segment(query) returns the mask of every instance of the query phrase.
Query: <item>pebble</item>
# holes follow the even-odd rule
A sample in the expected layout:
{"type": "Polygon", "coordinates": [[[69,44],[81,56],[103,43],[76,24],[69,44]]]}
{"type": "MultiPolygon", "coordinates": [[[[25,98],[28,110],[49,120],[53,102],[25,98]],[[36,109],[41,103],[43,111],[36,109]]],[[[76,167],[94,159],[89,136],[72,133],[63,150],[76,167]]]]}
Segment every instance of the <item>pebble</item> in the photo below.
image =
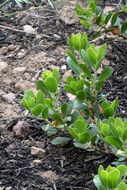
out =
{"type": "Polygon", "coordinates": [[[24,25],[23,28],[24,32],[25,32],[29,34],[36,34],[36,32],[34,28],[30,25],[24,25]]]}
{"type": "Polygon", "coordinates": [[[29,81],[23,80],[24,81],[20,81],[15,84],[15,89],[20,93],[24,92],[25,90],[29,90],[29,89],[33,90],[36,95],[37,91],[35,83],[29,81]]]}
{"type": "Polygon", "coordinates": [[[8,47],[2,47],[0,50],[0,51],[2,55],[6,55],[8,51],[8,47]]]}
{"type": "Polygon", "coordinates": [[[4,71],[8,66],[9,65],[5,62],[1,62],[0,60],[0,72],[4,71]]]}
{"type": "Polygon", "coordinates": [[[13,71],[14,75],[16,72],[16,74],[20,73],[24,73],[26,71],[26,67],[16,67],[18,68],[14,68],[13,71]]]}
{"type": "Polygon", "coordinates": [[[26,54],[25,50],[24,52],[19,52],[17,55],[18,59],[22,59],[26,54]]]}
{"type": "Polygon", "coordinates": [[[36,159],[32,161],[32,165],[39,165],[43,162],[40,160],[36,159]]]}
{"type": "Polygon", "coordinates": [[[11,43],[8,47],[9,52],[10,51],[14,51],[16,48],[16,46],[12,44],[11,43]]]}
{"type": "Polygon", "coordinates": [[[45,153],[45,150],[44,149],[33,146],[31,148],[31,153],[32,155],[40,158],[44,157],[45,153]]]}
{"type": "Polygon", "coordinates": [[[45,145],[44,142],[41,142],[37,141],[36,143],[36,147],[41,148],[43,149],[45,145]]]}
{"type": "Polygon", "coordinates": [[[12,190],[12,187],[6,187],[5,190],[12,190]]]}
{"type": "Polygon", "coordinates": [[[66,70],[66,65],[62,65],[61,68],[61,70],[66,70]]]}
{"type": "Polygon", "coordinates": [[[30,132],[30,128],[28,123],[24,121],[18,121],[18,122],[13,128],[13,132],[14,132],[16,137],[21,138],[23,138],[27,136],[30,132]]]}
{"type": "Polygon", "coordinates": [[[2,99],[9,103],[10,103],[14,102],[15,98],[16,98],[14,94],[13,93],[9,93],[9,94],[2,95],[2,99]]]}

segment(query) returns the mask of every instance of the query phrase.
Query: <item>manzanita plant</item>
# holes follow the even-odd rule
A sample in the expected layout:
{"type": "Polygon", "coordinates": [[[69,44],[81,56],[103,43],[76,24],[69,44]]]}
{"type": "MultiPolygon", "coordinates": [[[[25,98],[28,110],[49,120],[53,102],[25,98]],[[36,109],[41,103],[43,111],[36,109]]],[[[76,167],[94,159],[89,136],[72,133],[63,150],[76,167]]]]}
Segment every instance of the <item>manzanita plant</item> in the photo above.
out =
{"type": "Polygon", "coordinates": [[[123,165],[118,166],[117,168],[113,167],[112,167],[109,165],[106,169],[105,171],[103,167],[101,164],[98,170],[98,175],[94,176],[94,180],[93,178],[94,183],[98,190],[126,190],[127,188],[127,183],[126,185],[127,179],[126,180],[127,175],[127,166],[123,165]]]}
{"type": "MultiPolygon", "coordinates": [[[[77,3],[76,8],[76,14],[80,20],[81,25],[86,28],[91,28],[94,32],[93,36],[92,34],[91,37],[92,39],[97,38],[101,33],[104,34],[102,33],[108,34],[106,33],[111,32],[115,35],[117,35],[127,39],[127,21],[121,22],[119,17],[120,11],[114,12],[115,13],[110,12],[108,13],[104,13],[102,8],[99,6],[97,6],[97,4],[98,0],[87,0],[87,8],[85,9],[83,9],[80,3],[77,3]]],[[[121,7],[121,9],[125,12],[127,12],[127,4],[125,7],[121,7]]],[[[115,39],[112,37],[108,38],[107,37],[106,41],[115,39]]]]}

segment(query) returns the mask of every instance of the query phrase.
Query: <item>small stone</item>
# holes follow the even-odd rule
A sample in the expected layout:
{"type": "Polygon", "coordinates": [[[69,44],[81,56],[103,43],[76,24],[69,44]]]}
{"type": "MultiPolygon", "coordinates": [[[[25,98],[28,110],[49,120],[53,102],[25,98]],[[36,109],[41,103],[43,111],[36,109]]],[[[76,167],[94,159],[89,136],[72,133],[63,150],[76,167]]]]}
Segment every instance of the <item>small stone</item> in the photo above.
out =
{"type": "Polygon", "coordinates": [[[20,81],[15,84],[15,89],[20,93],[24,92],[25,90],[29,90],[29,89],[33,90],[36,95],[37,91],[35,87],[36,86],[35,83],[29,81],[23,80],[24,81],[20,81]]]}
{"type": "Polygon", "coordinates": [[[5,190],[12,190],[12,187],[6,187],[5,190]]]}
{"type": "Polygon", "coordinates": [[[26,67],[16,67],[18,68],[14,68],[13,71],[14,75],[16,72],[16,74],[20,73],[24,73],[26,71],[26,67]]]}
{"type": "Polygon", "coordinates": [[[8,93],[10,94],[6,94],[2,96],[2,99],[8,102],[8,103],[12,103],[15,99],[15,95],[12,93],[8,93]]]}
{"type": "Polygon", "coordinates": [[[58,69],[59,71],[59,67],[54,65],[49,65],[49,70],[50,68],[53,72],[54,69],[58,69]]]}
{"type": "Polygon", "coordinates": [[[26,52],[19,52],[17,55],[18,59],[22,59],[26,54],[26,52]]]}
{"type": "Polygon", "coordinates": [[[110,61],[106,59],[104,59],[102,63],[103,65],[108,66],[110,65],[110,61]]]}
{"type": "Polygon", "coordinates": [[[38,148],[42,148],[43,149],[45,145],[44,142],[38,142],[40,141],[36,142],[36,145],[38,148]]]}
{"type": "Polygon", "coordinates": [[[30,25],[24,25],[23,28],[24,32],[25,32],[29,34],[36,34],[36,32],[34,28],[30,25]]]}
{"type": "Polygon", "coordinates": [[[58,177],[55,172],[54,172],[50,170],[48,170],[48,171],[40,173],[41,177],[46,179],[51,182],[53,182],[57,180],[58,178],[58,177]]]}
{"type": "Polygon", "coordinates": [[[0,50],[0,51],[2,55],[6,55],[8,51],[8,47],[2,47],[0,50]]]}
{"type": "Polygon", "coordinates": [[[1,62],[0,60],[0,72],[4,71],[8,66],[9,65],[5,62],[1,62]]]}
{"type": "Polygon", "coordinates": [[[56,34],[54,34],[53,37],[58,39],[62,38],[56,34]]]}
{"type": "Polygon", "coordinates": [[[16,46],[12,44],[11,43],[8,47],[9,52],[10,51],[14,51],[16,48],[16,46]]]}
{"type": "Polygon", "coordinates": [[[61,57],[60,62],[65,63],[66,60],[64,59],[66,58],[62,58],[61,57]]]}
{"type": "Polygon", "coordinates": [[[33,146],[31,148],[31,154],[34,156],[41,158],[45,155],[45,150],[44,149],[33,146]]]}
{"type": "Polygon", "coordinates": [[[13,128],[13,132],[14,132],[16,137],[21,138],[26,137],[30,132],[30,128],[28,123],[24,121],[18,121],[18,122],[13,128]]]}
{"type": "Polygon", "coordinates": [[[36,40],[39,40],[43,37],[41,35],[37,34],[36,35],[36,40]]]}
{"type": "Polygon", "coordinates": [[[35,160],[33,160],[32,163],[34,165],[38,165],[42,164],[42,161],[37,159],[35,160]]]}
{"type": "Polygon", "coordinates": [[[61,70],[66,70],[66,65],[62,65],[61,68],[61,70]]]}

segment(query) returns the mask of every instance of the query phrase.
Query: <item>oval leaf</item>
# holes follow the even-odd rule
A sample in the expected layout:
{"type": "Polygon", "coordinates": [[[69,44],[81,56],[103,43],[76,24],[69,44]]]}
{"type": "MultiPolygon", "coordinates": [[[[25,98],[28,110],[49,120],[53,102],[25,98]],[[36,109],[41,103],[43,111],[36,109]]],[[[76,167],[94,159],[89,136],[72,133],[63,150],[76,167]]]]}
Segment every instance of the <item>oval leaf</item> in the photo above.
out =
{"type": "Polygon", "coordinates": [[[39,104],[32,109],[32,114],[35,116],[39,116],[41,114],[43,107],[43,105],[41,104],[39,104]]]}
{"type": "Polygon", "coordinates": [[[57,90],[57,84],[58,86],[57,80],[53,77],[49,77],[47,78],[46,79],[46,85],[49,91],[53,93],[55,93],[57,90]]]}
{"type": "Polygon", "coordinates": [[[110,67],[106,67],[101,73],[99,79],[99,81],[103,81],[110,77],[113,71],[114,70],[110,67]]]}
{"type": "Polygon", "coordinates": [[[122,147],[122,143],[119,139],[119,138],[112,136],[109,136],[105,137],[105,140],[110,144],[120,148],[122,147]]]}

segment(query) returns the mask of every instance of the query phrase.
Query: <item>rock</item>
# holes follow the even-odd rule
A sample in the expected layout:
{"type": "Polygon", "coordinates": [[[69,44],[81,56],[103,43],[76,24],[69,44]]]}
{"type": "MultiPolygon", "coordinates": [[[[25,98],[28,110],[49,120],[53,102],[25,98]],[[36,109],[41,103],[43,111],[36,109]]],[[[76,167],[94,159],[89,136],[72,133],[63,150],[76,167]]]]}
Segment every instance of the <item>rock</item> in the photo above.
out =
{"type": "Polygon", "coordinates": [[[6,187],[5,190],[12,190],[12,187],[6,187]]]}
{"type": "Polygon", "coordinates": [[[36,35],[36,40],[39,40],[43,37],[41,35],[37,34],[36,35]]]}
{"type": "Polygon", "coordinates": [[[17,54],[18,59],[22,59],[26,54],[25,50],[23,50],[17,54]]]}
{"type": "Polygon", "coordinates": [[[26,67],[16,67],[18,68],[14,68],[13,71],[14,75],[16,72],[16,74],[20,73],[24,73],[26,71],[26,67]]]}
{"type": "Polygon", "coordinates": [[[37,159],[32,161],[32,165],[39,165],[43,162],[42,161],[37,159]]]}
{"type": "Polygon", "coordinates": [[[54,34],[53,37],[59,40],[62,38],[56,34],[54,34]]]}
{"type": "Polygon", "coordinates": [[[9,52],[10,51],[14,51],[16,48],[16,46],[12,44],[11,43],[8,47],[9,52]]]}
{"type": "Polygon", "coordinates": [[[33,146],[31,148],[31,154],[34,156],[41,158],[45,155],[45,150],[44,149],[33,146]]]}
{"type": "Polygon", "coordinates": [[[49,171],[38,173],[41,177],[46,179],[50,182],[53,182],[57,180],[58,178],[58,177],[55,172],[54,172],[50,170],[49,171]]]}
{"type": "Polygon", "coordinates": [[[12,103],[15,99],[15,95],[12,93],[8,93],[10,94],[6,94],[2,95],[2,99],[9,103],[12,103]]]}
{"type": "Polygon", "coordinates": [[[13,128],[13,132],[14,132],[16,137],[20,138],[24,138],[26,136],[30,133],[30,128],[28,123],[24,121],[18,121],[18,122],[13,128]]]}
{"type": "Polygon", "coordinates": [[[106,59],[103,59],[102,64],[105,66],[109,66],[110,65],[110,61],[106,59]]]}
{"type": "Polygon", "coordinates": [[[0,60],[0,72],[4,71],[8,66],[9,65],[5,62],[1,62],[0,60]]]}
{"type": "Polygon", "coordinates": [[[8,47],[2,47],[0,50],[0,51],[2,55],[6,55],[8,52],[8,47]]]}
{"type": "Polygon", "coordinates": [[[61,70],[66,70],[66,65],[62,65],[61,68],[61,70]]]}
{"type": "Polygon", "coordinates": [[[24,32],[25,32],[29,34],[36,34],[36,32],[34,28],[30,25],[24,25],[23,28],[24,32]]]}
{"type": "Polygon", "coordinates": [[[61,20],[65,22],[65,24],[70,25],[75,24],[78,20],[78,19],[75,14],[75,7],[66,5],[59,11],[59,15],[61,19],[61,20]]]}
{"type": "Polygon", "coordinates": [[[59,67],[54,65],[49,65],[49,70],[50,68],[53,72],[54,69],[58,69],[59,71],[59,67]]]}
{"type": "Polygon", "coordinates": [[[45,145],[44,142],[41,142],[37,141],[35,145],[36,147],[41,148],[43,149],[45,145]]]}
{"type": "Polygon", "coordinates": [[[25,90],[29,90],[29,89],[33,90],[36,95],[37,91],[35,87],[36,86],[35,83],[28,81],[24,80],[24,81],[17,82],[15,85],[15,89],[20,93],[24,92],[25,90]]]}

